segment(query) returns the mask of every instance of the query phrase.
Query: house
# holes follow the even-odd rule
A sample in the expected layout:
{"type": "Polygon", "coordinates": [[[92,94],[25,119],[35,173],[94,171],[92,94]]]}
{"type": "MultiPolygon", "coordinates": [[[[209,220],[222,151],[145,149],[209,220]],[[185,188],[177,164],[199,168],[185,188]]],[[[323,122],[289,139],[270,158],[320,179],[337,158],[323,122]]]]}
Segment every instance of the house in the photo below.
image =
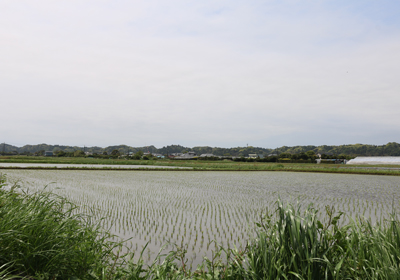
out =
{"type": "Polygon", "coordinates": [[[164,158],[164,155],[157,153],[155,153],[151,154],[155,157],[160,158],[164,158]]]}
{"type": "Polygon", "coordinates": [[[256,154],[249,154],[248,158],[252,158],[255,159],[259,156],[256,154]]]}
{"type": "Polygon", "coordinates": [[[142,154],[144,155],[142,156],[149,156],[159,158],[164,158],[164,155],[158,153],[154,153],[146,152],[142,154]]]}
{"type": "Polygon", "coordinates": [[[204,158],[202,157],[218,157],[211,153],[204,153],[206,154],[202,154],[198,157],[204,158]]]}
{"type": "Polygon", "coordinates": [[[53,156],[53,152],[51,151],[45,151],[44,156],[53,156]]]}
{"type": "MultiPolygon", "coordinates": [[[[209,159],[213,160],[222,159],[222,157],[221,156],[217,156],[211,153],[204,153],[206,154],[202,154],[198,157],[201,159],[207,159],[205,160],[209,159]]],[[[230,159],[232,158],[230,157],[229,157],[230,159]]]]}
{"type": "Polygon", "coordinates": [[[176,156],[175,159],[192,159],[196,157],[198,155],[194,152],[189,152],[184,154],[183,154],[180,156],[176,156]]]}
{"type": "Polygon", "coordinates": [[[169,157],[178,157],[183,155],[183,153],[173,153],[169,154],[169,157]]]}

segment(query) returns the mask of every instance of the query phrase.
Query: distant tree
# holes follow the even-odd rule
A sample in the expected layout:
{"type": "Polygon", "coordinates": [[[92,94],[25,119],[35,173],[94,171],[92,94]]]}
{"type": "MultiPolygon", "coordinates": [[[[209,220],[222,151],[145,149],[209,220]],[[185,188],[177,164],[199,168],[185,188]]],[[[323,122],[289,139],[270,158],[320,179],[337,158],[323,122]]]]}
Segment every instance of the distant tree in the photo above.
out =
{"type": "Polygon", "coordinates": [[[36,152],[35,151],[34,155],[39,156],[44,156],[45,150],[40,150],[36,152]]]}
{"type": "Polygon", "coordinates": [[[237,157],[233,160],[236,161],[241,162],[245,162],[246,160],[247,159],[243,156],[241,157],[237,157]]]}
{"type": "Polygon", "coordinates": [[[298,158],[302,160],[308,160],[309,158],[307,154],[303,152],[301,152],[298,154],[298,158]]]}
{"type": "Polygon", "coordinates": [[[291,157],[292,160],[296,160],[301,159],[299,154],[292,154],[291,157]]]}
{"type": "Polygon", "coordinates": [[[55,155],[58,157],[62,157],[66,156],[66,153],[64,151],[60,150],[59,150],[55,152],[55,155]]]}
{"type": "Polygon", "coordinates": [[[270,162],[277,162],[278,161],[278,157],[276,156],[272,156],[265,158],[265,161],[270,162]]]}
{"type": "Polygon", "coordinates": [[[321,159],[333,159],[337,158],[336,155],[329,155],[324,153],[322,154],[321,155],[321,159]]]}
{"type": "Polygon", "coordinates": [[[116,149],[114,149],[111,153],[110,155],[114,157],[116,157],[120,156],[120,152],[116,149]]]}
{"type": "Polygon", "coordinates": [[[102,155],[103,154],[104,155],[108,155],[107,151],[103,151],[102,155]]]}
{"type": "Polygon", "coordinates": [[[283,159],[281,158],[287,158],[291,159],[292,158],[292,154],[288,153],[281,153],[279,156],[279,158],[283,159]]]}
{"type": "Polygon", "coordinates": [[[140,150],[133,155],[133,159],[134,159],[138,160],[142,158],[143,154],[143,151],[140,150]]]}
{"type": "Polygon", "coordinates": [[[73,153],[74,157],[84,157],[85,155],[85,154],[82,150],[78,150],[73,153]]]}
{"type": "Polygon", "coordinates": [[[310,160],[311,158],[313,161],[316,157],[316,155],[314,151],[310,150],[311,151],[307,151],[306,154],[310,160]]]}

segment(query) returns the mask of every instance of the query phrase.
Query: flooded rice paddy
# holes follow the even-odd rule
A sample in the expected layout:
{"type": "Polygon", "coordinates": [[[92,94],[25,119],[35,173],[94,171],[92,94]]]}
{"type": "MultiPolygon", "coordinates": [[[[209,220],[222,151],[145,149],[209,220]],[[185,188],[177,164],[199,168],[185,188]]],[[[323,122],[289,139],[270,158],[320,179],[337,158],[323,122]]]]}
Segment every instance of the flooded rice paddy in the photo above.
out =
{"type": "Polygon", "coordinates": [[[235,246],[240,248],[254,233],[254,222],[259,221],[261,213],[267,208],[274,209],[274,203],[279,197],[285,202],[299,203],[304,206],[313,203],[315,208],[320,210],[321,217],[324,218],[324,209],[326,205],[334,206],[337,211],[343,211],[348,215],[344,220],[360,215],[370,219],[374,222],[384,219],[391,211],[399,209],[400,189],[400,177],[363,175],[274,172],[228,172],[156,171],[122,171],[14,170],[5,170],[10,181],[19,179],[22,186],[31,190],[43,189],[46,184],[48,190],[67,198],[79,206],[81,211],[96,215],[97,219],[105,218],[101,222],[104,227],[124,239],[132,238],[125,243],[132,251],[141,251],[145,244],[149,243],[144,255],[146,261],[152,261],[161,247],[169,242],[187,249],[189,264],[197,265],[205,255],[210,256],[215,247],[211,240],[227,248],[235,246]]]}

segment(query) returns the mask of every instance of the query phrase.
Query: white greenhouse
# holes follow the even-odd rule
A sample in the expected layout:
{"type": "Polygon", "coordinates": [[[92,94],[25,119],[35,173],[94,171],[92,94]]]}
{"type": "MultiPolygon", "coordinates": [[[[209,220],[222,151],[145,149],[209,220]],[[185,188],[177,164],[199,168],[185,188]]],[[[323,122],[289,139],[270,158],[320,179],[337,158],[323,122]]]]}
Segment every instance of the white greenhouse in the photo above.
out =
{"type": "Polygon", "coordinates": [[[382,164],[389,165],[400,165],[400,156],[377,156],[373,157],[357,157],[347,162],[347,164],[367,165],[378,165],[382,164]]]}

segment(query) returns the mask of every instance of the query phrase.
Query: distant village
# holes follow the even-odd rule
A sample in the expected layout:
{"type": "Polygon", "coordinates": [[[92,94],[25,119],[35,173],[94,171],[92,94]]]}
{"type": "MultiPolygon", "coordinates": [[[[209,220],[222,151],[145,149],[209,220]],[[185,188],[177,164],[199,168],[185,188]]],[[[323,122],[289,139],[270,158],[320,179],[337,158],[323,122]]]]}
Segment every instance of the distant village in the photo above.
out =
{"type": "MultiPolygon", "coordinates": [[[[245,161],[277,162],[299,162],[324,163],[345,164],[349,161],[345,158],[327,158],[334,156],[331,154],[308,154],[302,153],[306,156],[293,158],[293,155],[287,153],[279,154],[270,154],[266,156],[262,154],[247,154],[249,155],[244,157],[226,156],[220,156],[210,153],[206,153],[198,155],[195,152],[191,151],[184,153],[173,153],[165,155],[159,153],[143,152],[136,153],[130,152],[121,155],[119,152],[115,151],[114,155],[120,158],[150,159],[163,159],[186,160],[222,160],[245,161]]],[[[90,152],[83,152],[81,156],[90,157],[95,157],[99,155],[90,152]]],[[[53,151],[45,151],[43,156],[50,157],[57,156],[53,151]]]]}
{"type": "Polygon", "coordinates": [[[27,145],[19,147],[4,143],[1,144],[0,153],[3,156],[35,156],[58,157],[84,157],[91,158],[114,159],[118,158],[122,159],[145,160],[199,160],[216,161],[221,160],[245,162],[269,162],[292,163],[316,163],[351,164],[355,163],[360,164],[400,164],[400,144],[395,142],[390,142],[384,145],[370,145],[358,144],[335,146],[300,146],[288,147],[284,146],[274,149],[269,149],[249,146],[243,147],[223,148],[203,146],[205,147],[186,147],[178,145],[171,145],[158,148],[153,146],[137,147],[132,147],[124,145],[109,146],[105,148],[97,147],[86,147],[39,144],[37,145],[27,145]]]}

